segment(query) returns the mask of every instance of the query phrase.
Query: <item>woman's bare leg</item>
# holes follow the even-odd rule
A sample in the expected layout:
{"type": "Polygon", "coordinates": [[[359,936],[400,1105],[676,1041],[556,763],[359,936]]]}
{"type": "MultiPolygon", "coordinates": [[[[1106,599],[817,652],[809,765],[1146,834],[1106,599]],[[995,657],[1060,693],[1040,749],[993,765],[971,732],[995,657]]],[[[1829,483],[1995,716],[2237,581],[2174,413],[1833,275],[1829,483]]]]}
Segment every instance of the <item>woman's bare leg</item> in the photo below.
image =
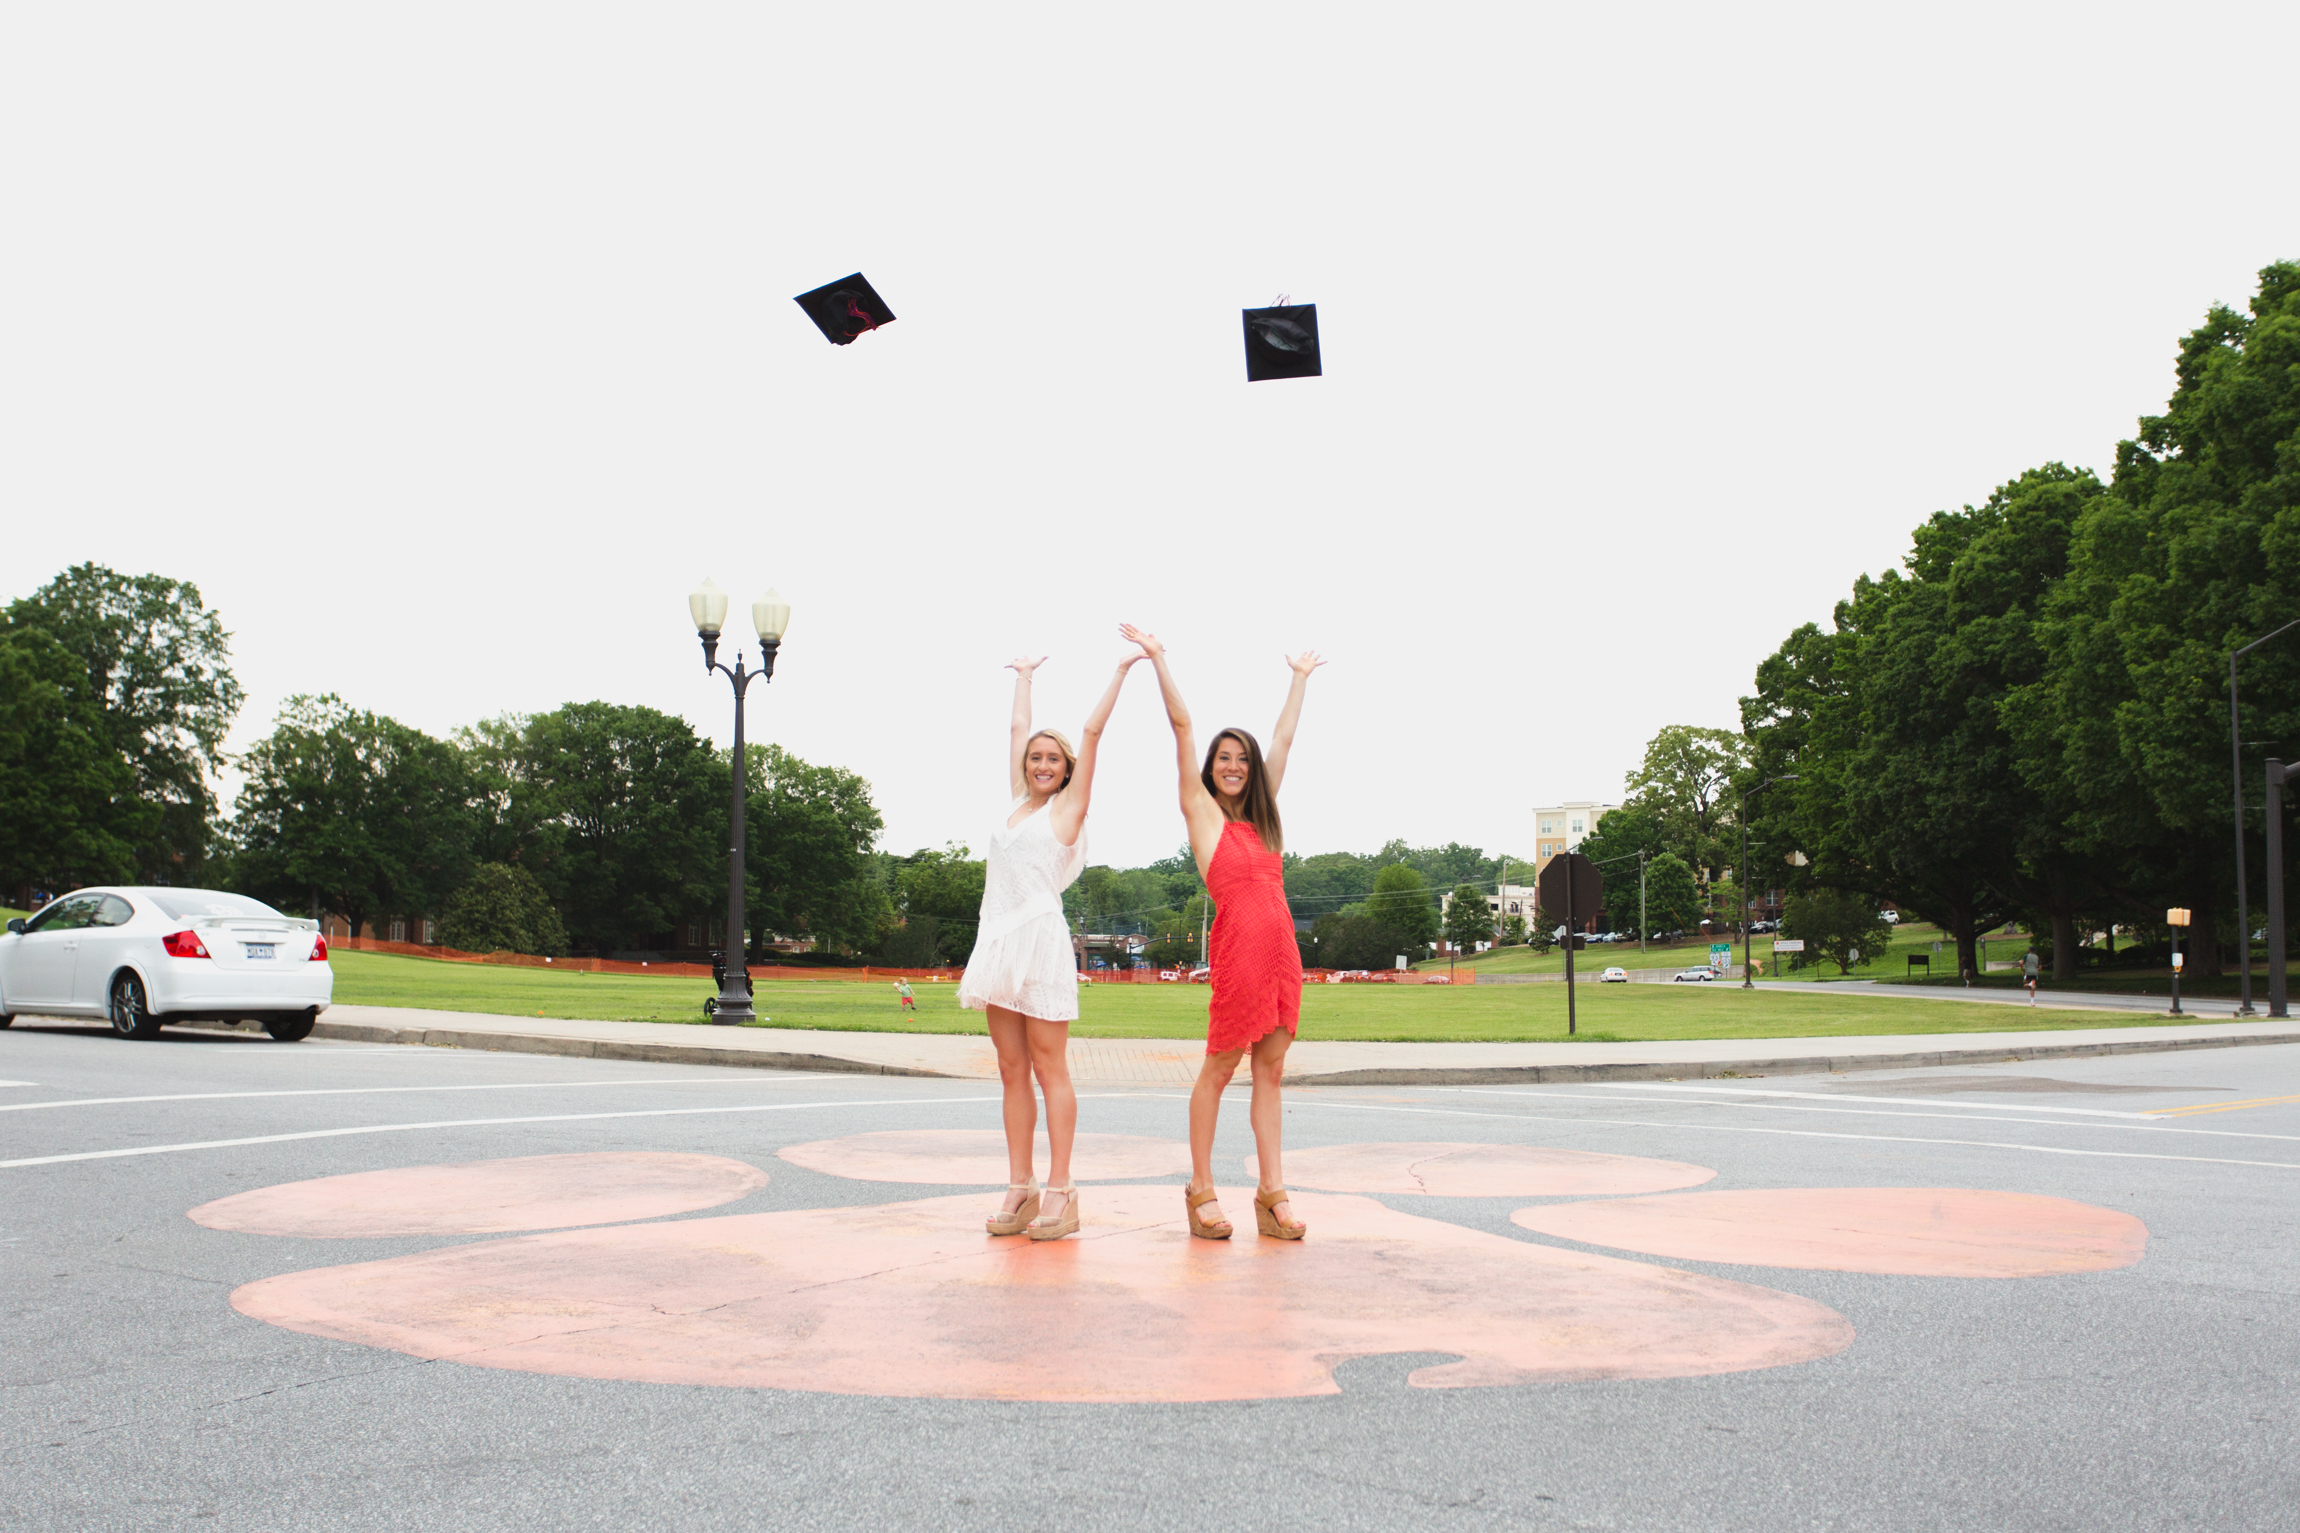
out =
{"type": "MultiPolygon", "coordinates": [[[[1259,1167],[1259,1190],[1267,1191],[1285,1187],[1282,1166],[1282,1081],[1285,1057],[1294,1035],[1279,1027],[1253,1044],[1250,1119],[1255,1138],[1259,1167]]],[[[1280,1224],[1291,1224],[1290,1201],[1280,1201],[1271,1211],[1280,1224]]]]}
{"type": "MultiPolygon", "coordinates": [[[[1068,1022],[1025,1017],[1030,1063],[1044,1097],[1050,1145],[1048,1188],[1071,1186],[1071,1160],[1077,1117],[1076,1094],[1066,1066],[1068,1022]]],[[[1067,1207],[1066,1200],[1049,1193],[1041,1208],[1044,1216],[1059,1217],[1067,1207]]]]}
{"type": "MultiPolygon", "coordinates": [[[[1002,1115],[1009,1160],[1009,1182],[1018,1186],[1032,1181],[1036,1110],[1028,1036],[1029,1020],[1009,1009],[994,1006],[986,1009],[988,1029],[997,1054],[1003,1093],[1002,1115]]],[[[1003,1212],[1012,1213],[1024,1201],[1024,1194],[1008,1191],[1001,1206],[1003,1212]]]]}
{"type": "MultiPolygon", "coordinates": [[[[1189,1113],[1189,1137],[1193,1168],[1190,1186],[1193,1193],[1211,1190],[1215,1184],[1212,1153],[1222,1095],[1240,1062],[1243,1050],[1206,1055],[1191,1094],[1189,1113]]],[[[1220,1218],[1219,1213],[1207,1214],[1201,1211],[1201,1219],[1220,1218]]]]}

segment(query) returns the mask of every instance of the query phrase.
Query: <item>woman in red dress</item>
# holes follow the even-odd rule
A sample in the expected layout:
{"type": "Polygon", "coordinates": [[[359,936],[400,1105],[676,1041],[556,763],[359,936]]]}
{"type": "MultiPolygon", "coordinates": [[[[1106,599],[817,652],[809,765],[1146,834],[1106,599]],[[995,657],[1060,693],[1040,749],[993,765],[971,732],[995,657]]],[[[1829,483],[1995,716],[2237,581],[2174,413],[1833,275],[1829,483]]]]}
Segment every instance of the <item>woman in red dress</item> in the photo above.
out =
{"type": "Polygon", "coordinates": [[[1212,1152],[1221,1098],[1243,1056],[1251,1055],[1252,1083],[1250,1118],[1258,1151],[1257,1225],[1262,1235],[1299,1240],[1307,1226],[1292,1219],[1281,1165],[1281,1087],[1285,1055],[1299,1027],[1301,961],[1282,881],[1282,828],[1276,804],[1310,673],[1325,662],[1312,650],[1290,658],[1293,680],[1266,759],[1254,737],[1239,728],[1220,731],[1200,767],[1192,723],[1156,637],[1124,624],[1120,631],[1153,661],[1177,741],[1181,802],[1195,859],[1217,911],[1208,946],[1212,985],[1206,1057],[1191,1097],[1189,1124],[1193,1171],[1185,1202],[1192,1235],[1225,1240],[1234,1232],[1215,1199],[1212,1152]]]}

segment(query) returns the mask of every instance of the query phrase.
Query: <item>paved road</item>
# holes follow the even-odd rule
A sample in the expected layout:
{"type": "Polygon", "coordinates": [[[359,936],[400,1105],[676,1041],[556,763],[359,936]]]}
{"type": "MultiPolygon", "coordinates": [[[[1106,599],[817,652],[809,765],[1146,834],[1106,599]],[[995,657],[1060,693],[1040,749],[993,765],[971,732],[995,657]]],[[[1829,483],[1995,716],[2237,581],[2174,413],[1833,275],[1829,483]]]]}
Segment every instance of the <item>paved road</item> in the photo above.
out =
{"type": "MultiPolygon", "coordinates": [[[[2300,1046],[1716,1083],[1296,1091],[1286,1124],[1309,1242],[1208,1247],[1121,1216],[1168,1201],[1178,1174],[1138,1174],[1181,1138],[1182,1101],[1168,1090],[1095,1091],[1083,1112],[1121,1177],[1086,1186],[1090,1239],[984,1257],[966,1225],[991,1200],[948,1135],[994,1127],[992,1093],[977,1084],[183,1034],[148,1043],[23,1025],[0,1035],[0,1238],[9,1344],[0,1358],[0,1526],[44,1529],[943,1528],[2291,1529],[2299,1500],[2300,1046]],[[687,1196],[698,1175],[720,1189],[578,1235],[373,1234],[394,1219],[457,1219],[511,1229],[569,1222],[583,1198],[687,1196]],[[1711,1180],[1648,1198],[1531,1195],[1502,1186],[1534,1163],[1523,1146],[1575,1152],[1540,1172],[1711,1180]],[[574,1172],[516,1184],[473,1162],[575,1154],[676,1171],[635,1190],[574,1172]],[[1450,1358],[1522,1373],[1528,1334],[1613,1376],[1443,1385],[1450,1358]],[[1861,1222],[1893,1199],[1837,1189],[1975,1189],[1998,1201],[1931,1199],[1959,1239],[1861,1222]],[[780,1368],[838,1358],[805,1389],[641,1381],[649,1374],[780,1368]],[[736,1269],[794,1271],[819,1258],[824,1280],[714,1307],[706,1289],[736,1269]],[[598,1283],[636,1269],[664,1285],[655,1302],[594,1327],[598,1283]],[[955,1311],[905,1274],[1004,1261],[955,1311]],[[423,1358],[425,1326],[494,1337],[489,1366],[423,1358]],[[402,1171],[402,1177],[269,1194],[188,1220],[192,1208],[318,1177],[402,1171]],[[1181,1377],[1140,1336],[1221,1336],[1181,1377]],[[310,1333],[326,1324],[403,1324],[389,1346],[310,1333]],[[1311,1192],[1307,1166],[1333,1185],[1414,1185],[1429,1191],[1311,1192]],[[1325,1316],[1283,1309],[1285,1295],[1323,1283],[1325,1316]],[[1709,1196],[1742,1198],[1708,1223],[1676,1217],[1709,1196]],[[1099,1384],[1133,1404],[1042,1399],[1099,1384]],[[910,1262],[877,1256],[906,1240],[947,1246],[910,1262]],[[1544,1328],[1543,1307],[1571,1303],[1583,1327],[1544,1328]],[[995,1378],[1008,1398],[946,1397],[995,1378]],[[1179,1399],[1196,1378],[1232,1398],[1179,1399]],[[557,1324],[558,1348],[519,1348],[557,1324]]],[[[1234,1183],[1250,1142],[1234,1102],[1220,1148],[1234,1183]]]]}

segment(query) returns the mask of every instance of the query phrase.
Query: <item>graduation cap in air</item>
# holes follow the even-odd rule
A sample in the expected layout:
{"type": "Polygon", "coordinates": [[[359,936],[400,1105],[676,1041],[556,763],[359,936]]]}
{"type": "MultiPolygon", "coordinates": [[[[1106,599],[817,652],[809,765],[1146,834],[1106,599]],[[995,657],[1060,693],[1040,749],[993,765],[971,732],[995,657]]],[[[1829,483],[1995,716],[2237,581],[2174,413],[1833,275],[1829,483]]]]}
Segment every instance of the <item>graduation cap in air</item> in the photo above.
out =
{"type": "Polygon", "coordinates": [[[1273,307],[1242,310],[1248,381],[1322,376],[1315,304],[1289,305],[1282,294],[1273,307]]]}
{"type": "Polygon", "coordinates": [[[851,344],[860,334],[893,321],[896,317],[859,271],[851,275],[796,297],[796,301],[833,345],[851,344]]]}

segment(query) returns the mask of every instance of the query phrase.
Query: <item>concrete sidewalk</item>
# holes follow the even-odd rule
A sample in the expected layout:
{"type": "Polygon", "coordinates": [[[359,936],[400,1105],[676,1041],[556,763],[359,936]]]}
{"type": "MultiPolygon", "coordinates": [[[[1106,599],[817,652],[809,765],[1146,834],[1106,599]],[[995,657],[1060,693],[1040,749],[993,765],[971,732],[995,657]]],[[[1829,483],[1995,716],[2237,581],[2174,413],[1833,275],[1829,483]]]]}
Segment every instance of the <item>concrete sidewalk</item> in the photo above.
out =
{"type": "MultiPolygon", "coordinates": [[[[2300,1030],[2291,1022],[2253,1021],[2047,1031],[1623,1043],[1414,1043],[1305,1040],[1289,1051],[1290,1085],[1529,1083],[1789,1074],[2151,1052],[2189,1048],[2300,1043],[2300,1030]]],[[[343,1005],[325,1012],[314,1036],[341,1040],[771,1069],[996,1079],[996,1058],[987,1037],[950,1034],[823,1031],[601,1021],[571,1021],[343,1005]]],[[[1074,1038],[1069,1049],[1073,1076],[1081,1085],[1186,1087],[1194,1080],[1204,1049],[1195,1040],[1122,1040],[1074,1038]]]]}

